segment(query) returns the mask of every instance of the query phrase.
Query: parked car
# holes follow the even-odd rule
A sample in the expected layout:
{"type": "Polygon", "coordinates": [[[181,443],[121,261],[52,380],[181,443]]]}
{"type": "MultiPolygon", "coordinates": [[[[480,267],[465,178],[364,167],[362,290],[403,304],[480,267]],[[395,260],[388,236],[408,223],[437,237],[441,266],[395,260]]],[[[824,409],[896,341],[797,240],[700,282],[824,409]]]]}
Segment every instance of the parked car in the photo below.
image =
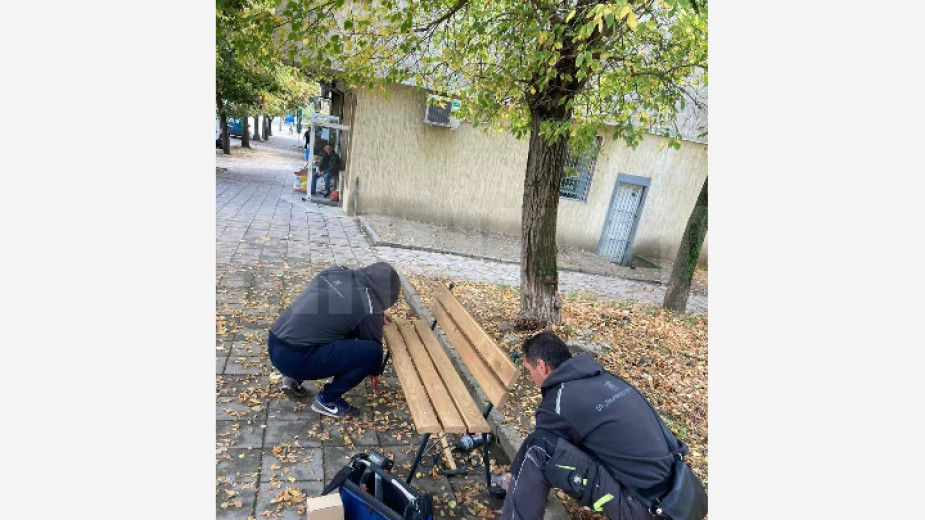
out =
{"type": "Polygon", "coordinates": [[[227,123],[229,131],[229,136],[234,137],[240,138],[242,136],[243,128],[242,120],[238,118],[227,118],[227,123]]]}
{"type": "MultiPolygon", "coordinates": [[[[242,129],[243,127],[241,119],[233,118],[226,118],[226,122],[228,129],[228,133],[230,137],[240,138],[242,134],[242,129]]],[[[216,148],[222,148],[221,138],[220,118],[216,117],[215,123],[216,133],[216,148]]]]}

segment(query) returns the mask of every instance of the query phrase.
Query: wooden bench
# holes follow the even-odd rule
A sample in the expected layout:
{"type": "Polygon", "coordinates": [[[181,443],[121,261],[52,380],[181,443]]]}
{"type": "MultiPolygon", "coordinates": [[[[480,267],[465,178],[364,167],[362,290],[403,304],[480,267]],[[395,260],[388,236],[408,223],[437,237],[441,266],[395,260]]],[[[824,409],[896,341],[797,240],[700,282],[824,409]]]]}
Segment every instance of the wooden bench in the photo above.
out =
{"type": "MultiPolygon", "coordinates": [[[[395,370],[406,397],[416,430],[424,436],[406,482],[411,482],[431,434],[460,433],[487,433],[491,431],[486,419],[492,408],[502,405],[520,374],[516,366],[442,284],[435,292],[432,310],[435,320],[429,325],[423,320],[397,320],[385,326],[384,335],[395,370]],[[483,411],[471,395],[432,330],[438,323],[452,346],[489,401],[483,411]]],[[[488,443],[483,444],[483,456],[487,483],[490,487],[490,468],[488,456],[488,443]]],[[[445,439],[441,437],[444,449],[449,452],[445,439]]]]}

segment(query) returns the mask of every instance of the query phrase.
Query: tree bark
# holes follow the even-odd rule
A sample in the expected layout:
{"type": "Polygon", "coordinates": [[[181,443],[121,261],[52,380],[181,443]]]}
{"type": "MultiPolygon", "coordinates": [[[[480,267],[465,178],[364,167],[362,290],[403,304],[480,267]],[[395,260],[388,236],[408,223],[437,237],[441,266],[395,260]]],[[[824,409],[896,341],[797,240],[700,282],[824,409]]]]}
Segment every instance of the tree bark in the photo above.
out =
{"type": "Polygon", "coordinates": [[[531,130],[523,194],[521,237],[522,242],[521,257],[521,305],[519,313],[515,320],[515,326],[521,330],[533,330],[561,322],[561,300],[558,294],[558,276],[556,242],[557,214],[559,199],[559,188],[567,152],[567,139],[561,138],[551,147],[540,133],[540,125],[545,118],[540,112],[532,112],[531,117],[531,130]]]}
{"type": "Polygon", "coordinates": [[[265,115],[265,125],[264,140],[267,140],[268,136],[272,136],[272,121],[273,117],[265,115]]]}
{"type": "Polygon", "coordinates": [[[261,141],[260,132],[260,122],[259,115],[255,115],[254,118],[255,122],[253,130],[253,140],[258,142],[261,141]]]}
{"type": "Polygon", "coordinates": [[[216,92],[216,101],[220,119],[220,126],[222,145],[223,154],[230,154],[230,137],[228,133],[227,122],[227,115],[219,92],[216,92]]]}
{"type": "Polygon", "coordinates": [[[692,279],[707,231],[708,219],[708,179],[705,179],[696,203],[687,223],[670,277],[663,304],[665,308],[680,313],[685,312],[690,293],[692,279]]]}
{"type": "Polygon", "coordinates": [[[248,117],[246,115],[242,117],[242,125],[241,146],[244,148],[251,148],[250,143],[250,133],[248,117]]]}

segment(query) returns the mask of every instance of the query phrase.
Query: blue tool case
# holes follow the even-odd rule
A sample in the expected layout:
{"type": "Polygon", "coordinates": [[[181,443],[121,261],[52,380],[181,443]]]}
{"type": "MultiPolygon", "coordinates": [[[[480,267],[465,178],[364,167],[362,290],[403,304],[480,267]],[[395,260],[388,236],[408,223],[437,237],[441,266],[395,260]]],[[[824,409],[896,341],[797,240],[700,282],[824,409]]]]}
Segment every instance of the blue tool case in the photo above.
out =
{"type": "Polygon", "coordinates": [[[370,460],[367,454],[361,453],[353,456],[344,468],[324,488],[322,496],[338,489],[342,498],[345,520],[433,520],[433,501],[430,495],[419,491],[370,460]]]}

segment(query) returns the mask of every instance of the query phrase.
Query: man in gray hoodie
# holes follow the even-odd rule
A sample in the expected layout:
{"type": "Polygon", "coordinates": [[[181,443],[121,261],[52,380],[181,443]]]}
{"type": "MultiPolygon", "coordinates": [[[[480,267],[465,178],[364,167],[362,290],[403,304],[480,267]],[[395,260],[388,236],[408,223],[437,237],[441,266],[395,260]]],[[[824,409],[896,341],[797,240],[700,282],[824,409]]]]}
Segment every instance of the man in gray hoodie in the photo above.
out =
{"type": "Polygon", "coordinates": [[[575,496],[579,501],[611,519],[632,520],[647,520],[651,518],[646,506],[629,492],[628,486],[650,498],[658,497],[669,488],[673,457],[659,420],[642,395],[620,378],[606,371],[600,363],[587,353],[572,355],[563,341],[551,332],[542,332],[526,340],[523,346],[523,363],[531,381],[541,389],[542,400],[536,410],[536,430],[526,438],[503,480],[507,490],[501,520],[539,520],[543,517],[547,494],[551,487],[558,487],[575,496]]]}
{"type": "Polygon", "coordinates": [[[312,405],[313,411],[336,417],[353,415],[358,410],[340,397],[368,376],[378,377],[381,373],[383,357],[383,326],[388,320],[385,311],[397,302],[400,291],[400,279],[394,268],[385,262],[380,262],[355,270],[339,266],[328,268],[317,275],[303,293],[269,328],[268,349],[270,360],[283,375],[283,392],[292,397],[305,397],[309,394],[301,385],[302,381],[334,377],[316,397],[312,405]]]}

